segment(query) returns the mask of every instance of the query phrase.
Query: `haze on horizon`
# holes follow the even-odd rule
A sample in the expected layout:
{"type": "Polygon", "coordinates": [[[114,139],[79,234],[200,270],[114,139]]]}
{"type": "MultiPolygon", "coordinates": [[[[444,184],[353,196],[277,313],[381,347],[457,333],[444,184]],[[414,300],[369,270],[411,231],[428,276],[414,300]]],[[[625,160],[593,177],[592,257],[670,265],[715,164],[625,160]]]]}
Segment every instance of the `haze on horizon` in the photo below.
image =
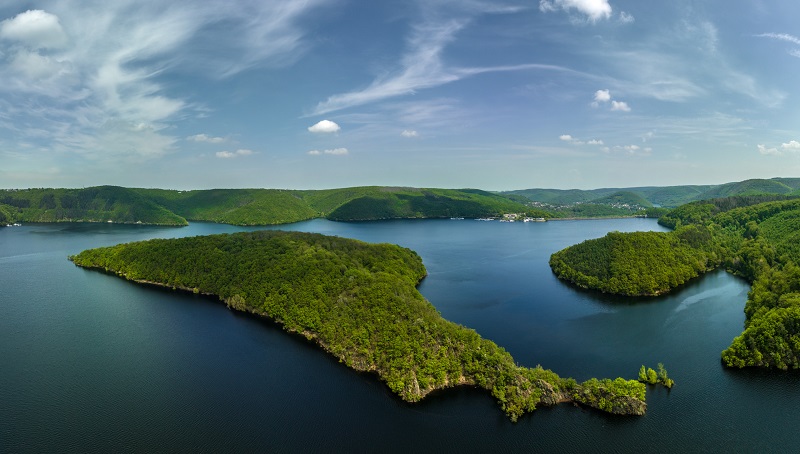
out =
{"type": "Polygon", "coordinates": [[[800,84],[796,83],[800,62],[800,3],[705,1],[640,2],[633,0],[456,0],[371,2],[339,0],[274,0],[267,2],[200,0],[153,1],[37,0],[0,4],[0,188],[92,186],[106,184],[183,189],[255,187],[305,189],[376,185],[489,189],[630,187],[650,185],[713,184],[755,178],[800,176],[800,84]]]}

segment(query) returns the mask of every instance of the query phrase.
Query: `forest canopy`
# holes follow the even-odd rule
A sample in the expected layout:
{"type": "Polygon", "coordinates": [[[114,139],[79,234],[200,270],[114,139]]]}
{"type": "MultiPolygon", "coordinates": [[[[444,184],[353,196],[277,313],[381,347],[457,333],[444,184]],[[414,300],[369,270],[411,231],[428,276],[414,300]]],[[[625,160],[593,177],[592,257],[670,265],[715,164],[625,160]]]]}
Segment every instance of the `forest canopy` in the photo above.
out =
{"type": "Polygon", "coordinates": [[[352,369],[375,372],[392,391],[406,401],[417,401],[434,390],[460,385],[472,385],[489,390],[512,420],[543,405],[552,405],[565,400],[575,400],[606,411],[628,414],[644,414],[644,385],[633,380],[595,381],[579,384],[540,367],[530,368],[518,366],[505,350],[470,329],[443,319],[436,309],[417,291],[416,286],[426,273],[420,257],[411,250],[388,244],[369,244],[354,240],[300,232],[258,231],[254,232],[138,242],[84,251],[70,259],[77,265],[97,269],[132,280],[217,296],[231,308],[270,318],[278,322],[288,331],[297,333],[318,344],[352,369]]]}

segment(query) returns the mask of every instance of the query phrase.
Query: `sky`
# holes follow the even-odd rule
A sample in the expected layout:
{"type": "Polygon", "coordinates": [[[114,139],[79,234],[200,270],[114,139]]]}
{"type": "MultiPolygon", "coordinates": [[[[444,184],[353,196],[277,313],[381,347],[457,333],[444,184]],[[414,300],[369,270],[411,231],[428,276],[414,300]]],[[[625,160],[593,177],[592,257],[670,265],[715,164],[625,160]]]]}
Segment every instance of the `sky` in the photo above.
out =
{"type": "Polygon", "coordinates": [[[533,188],[580,189],[722,183],[753,178],[800,177],[800,1],[675,0],[656,2],[633,0],[379,0],[170,0],[68,0],[16,1],[0,1],[0,188],[119,186],[180,189],[243,188],[320,189],[370,185],[507,190],[533,188]]]}

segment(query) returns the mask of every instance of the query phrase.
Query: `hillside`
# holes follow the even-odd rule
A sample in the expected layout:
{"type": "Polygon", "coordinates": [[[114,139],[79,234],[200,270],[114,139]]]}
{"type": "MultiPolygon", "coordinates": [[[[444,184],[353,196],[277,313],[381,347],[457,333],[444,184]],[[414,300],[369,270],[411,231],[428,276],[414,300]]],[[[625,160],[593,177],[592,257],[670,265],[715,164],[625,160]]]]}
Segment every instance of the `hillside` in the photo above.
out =
{"type": "Polygon", "coordinates": [[[610,412],[622,414],[644,414],[645,385],[632,380],[590,380],[582,385],[539,367],[530,369],[518,366],[509,353],[492,342],[481,338],[475,331],[445,320],[415,287],[426,274],[421,258],[411,250],[388,244],[370,244],[354,240],[300,232],[259,231],[252,232],[139,242],[83,251],[70,259],[77,265],[116,274],[129,280],[217,296],[231,308],[276,320],[288,331],[299,334],[316,343],[349,367],[356,370],[376,373],[394,393],[409,402],[418,401],[434,390],[461,385],[475,386],[488,390],[512,420],[541,406],[572,400],[610,412]]]}
{"type": "Polygon", "coordinates": [[[0,202],[6,206],[6,212],[14,221],[29,222],[97,222],[136,223],[179,226],[188,224],[185,219],[132,189],[112,186],[101,186],[82,189],[33,189],[0,191],[0,202]]]}
{"type": "MultiPolygon", "coordinates": [[[[739,196],[692,203],[673,210],[658,221],[678,230],[665,233],[649,233],[649,239],[641,233],[611,233],[607,237],[575,245],[553,254],[550,265],[558,277],[580,286],[624,295],[659,294],[719,265],[753,283],[745,307],[746,320],[743,333],[735,338],[722,355],[723,363],[729,367],[761,367],[800,370],[800,200],[764,194],[739,196]]],[[[749,182],[744,187],[754,187],[749,182]]]]}
{"type": "Polygon", "coordinates": [[[717,185],[692,185],[657,187],[610,188],[587,190],[577,190],[531,189],[501,192],[500,194],[522,196],[531,201],[546,203],[552,205],[568,205],[578,203],[607,203],[602,200],[615,193],[622,192],[631,193],[647,201],[650,205],[674,208],[690,202],[743,195],[771,194],[776,195],[785,195],[795,192],[800,196],[800,178],[774,178],[772,179],[754,179],[717,185]]]}

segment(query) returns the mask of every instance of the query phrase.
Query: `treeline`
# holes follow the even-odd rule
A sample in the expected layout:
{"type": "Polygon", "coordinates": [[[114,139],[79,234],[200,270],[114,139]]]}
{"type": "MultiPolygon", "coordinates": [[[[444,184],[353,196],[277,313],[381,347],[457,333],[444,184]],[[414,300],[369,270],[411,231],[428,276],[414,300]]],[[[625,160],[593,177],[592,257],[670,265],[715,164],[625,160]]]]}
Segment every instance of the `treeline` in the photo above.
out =
{"type": "Polygon", "coordinates": [[[479,190],[420,189],[414,188],[368,187],[312,191],[265,189],[224,189],[189,191],[181,191],[154,189],[136,189],[108,186],[81,189],[37,189],[0,191],[0,208],[11,220],[30,222],[108,222],[178,225],[186,225],[188,220],[244,225],[269,225],[290,223],[320,217],[341,221],[353,221],[404,218],[432,218],[497,216],[506,213],[524,213],[536,217],[550,217],[549,213],[531,208],[503,196],[479,190]]]}
{"type": "MultiPolygon", "coordinates": [[[[676,228],[673,232],[643,235],[639,233],[611,234],[606,239],[594,240],[559,251],[550,260],[556,274],[581,286],[622,294],[635,294],[636,289],[649,289],[653,278],[681,275],[692,266],[692,258],[705,259],[706,270],[719,265],[753,283],[745,307],[746,322],[743,331],[722,354],[722,362],[729,367],[766,367],[784,369],[800,369],[800,200],[778,195],[748,195],[693,203],[677,208],[660,219],[661,224],[676,228]],[[619,281],[634,282],[626,286],[614,285],[619,281]],[[666,252],[665,247],[673,247],[674,253],[666,252]]],[[[703,271],[698,262],[697,272],[703,271]]]]}
{"type": "Polygon", "coordinates": [[[33,189],[0,191],[0,211],[4,212],[9,221],[20,222],[95,222],[140,223],[163,225],[187,225],[187,220],[153,201],[130,189],[111,186],[102,186],[82,189],[33,189]]]}
{"type": "Polygon", "coordinates": [[[552,405],[569,398],[607,411],[629,414],[644,414],[644,386],[634,380],[594,381],[579,384],[540,367],[526,368],[517,366],[510,354],[492,342],[482,338],[474,331],[443,319],[435,308],[415,288],[426,272],[419,256],[411,250],[388,244],[373,245],[354,240],[297,232],[261,231],[256,232],[140,242],[84,251],[70,258],[75,264],[116,274],[133,281],[154,283],[199,293],[216,295],[230,307],[276,320],[288,331],[298,333],[316,342],[348,366],[357,370],[376,372],[391,390],[407,401],[417,401],[433,390],[460,385],[473,385],[489,390],[512,420],[542,405],[552,405]]]}
{"type": "Polygon", "coordinates": [[[704,226],[688,226],[673,232],[638,232],[628,233],[612,232],[601,238],[589,240],[554,253],[550,259],[550,265],[556,276],[583,288],[599,290],[608,293],[633,296],[650,296],[662,294],[719,265],[720,258],[712,241],[711,234],[704,226]]]}

